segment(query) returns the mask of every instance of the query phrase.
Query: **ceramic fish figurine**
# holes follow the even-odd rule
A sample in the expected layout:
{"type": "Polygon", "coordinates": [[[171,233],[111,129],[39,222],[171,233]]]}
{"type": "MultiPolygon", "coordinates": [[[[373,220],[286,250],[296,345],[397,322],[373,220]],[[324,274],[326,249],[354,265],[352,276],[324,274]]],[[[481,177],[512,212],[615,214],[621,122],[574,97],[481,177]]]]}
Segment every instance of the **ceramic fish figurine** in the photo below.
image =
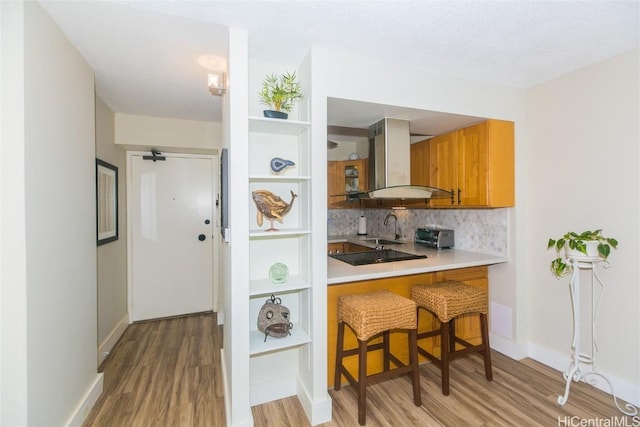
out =
{"type": "Polygon", "coordinates": [[[291,200],[288,204],[278,196],[271,192],[266,190],[256,190],[252,192],[252,196],[257,208],[257,217],[256,217],[258,226],[262,226],[264,216],[270,221],[271,225],[266,231],[279,231],[273,225],[274,220],[282,223],[282,219],[290,210],[297,195],[291,190],[291,200]]]}
{"type": "Polygon", "coordinates": [[[273,159],[272,157],[270,164],[271,168],[274,173],[278,173],[282,171],[286,168],[295,165],[293,161],[280,158],[276,157],[274,157],[273,159]]]}

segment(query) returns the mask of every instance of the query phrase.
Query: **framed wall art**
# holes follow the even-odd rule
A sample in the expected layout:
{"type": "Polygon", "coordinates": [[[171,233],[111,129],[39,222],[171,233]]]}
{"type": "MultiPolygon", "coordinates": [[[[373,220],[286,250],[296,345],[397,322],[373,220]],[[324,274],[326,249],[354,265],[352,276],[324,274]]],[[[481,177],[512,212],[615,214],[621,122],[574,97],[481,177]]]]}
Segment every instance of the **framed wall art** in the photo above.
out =
{"type": "Polygon", "coordinates": [[[97,246],[114,241],[118,239],[118,167],[96,158],[96,192],[97,214],[97,246]]]}

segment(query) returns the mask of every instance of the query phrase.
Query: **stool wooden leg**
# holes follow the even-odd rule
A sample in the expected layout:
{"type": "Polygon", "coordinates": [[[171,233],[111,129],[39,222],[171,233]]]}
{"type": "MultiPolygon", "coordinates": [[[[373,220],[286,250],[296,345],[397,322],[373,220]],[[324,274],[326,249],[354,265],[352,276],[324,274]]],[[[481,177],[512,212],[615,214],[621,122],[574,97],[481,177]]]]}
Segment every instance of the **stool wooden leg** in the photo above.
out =
{"type": "Polygon", "coordinates": [[[344,335],[345,326],[344,322],[339,322],[338,325],[337,337],[336,352],[335,374],[334,383],[334,390],[340,390],[341,386],[341,377],[343,357],[344,335]]]}
{"type": "Polygon", "coordinates": [[[389,335],[389,331],[384,331],[383,334],[383,367],[384,371],[389,371],[390,369],[390,360],[389,356],[390,350],[389,335]]]}
{"type": "Polygon", "coordinates": [[[456,348],[455,337],[456,337],[455,332],[455,318],[449,321],[449,346],[450,352],[454,352],[456,348]]]}
{"type": "Polygon", "coordinates": [[[367,343],[364,341],[358,340],[359,346],[359,359],[358,392],[358,421],[360,425],[365,425],[366,415],[366,397],[367,375],[367,343]]]}
{"type": "Polygon", "coordinates": [[[484,348],[484,359],[485,375],[487,380],[492,381],[492,373],[491,358],[489,341],[488,326],[487,314],[481,313],[480,314],[481,329],[482,337],[482,341],[484,348]]]}
{"type": "Polygon", "coordinates": [[[409,347],[410,363],[413,368],[412,374],[412,378],[414,399],[414,404],[418,406],[422,405],[421,398],[420,374],[417,353],[417,329],[413,329],[409,331],[409,347]]]}
{"type": "Polygon", "coordinates": [[[445,395],[449,395],[449,344],[450,340],[449,333],[449,322],[445,323],[441,323],[441,369],[442,393],[445,395]]]}

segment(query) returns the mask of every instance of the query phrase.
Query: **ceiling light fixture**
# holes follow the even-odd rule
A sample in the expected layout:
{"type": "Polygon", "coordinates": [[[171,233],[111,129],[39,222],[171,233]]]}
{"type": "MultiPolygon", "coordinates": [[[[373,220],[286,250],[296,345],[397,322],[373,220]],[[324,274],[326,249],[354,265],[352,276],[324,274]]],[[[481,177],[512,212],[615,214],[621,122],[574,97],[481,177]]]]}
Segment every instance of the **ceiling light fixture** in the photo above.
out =
{"type": "Polygon", "coordinates": [[[210,92],[214,95],[221,96],[225,93],[226,89],[226,76],[224,72],[212,72],[208,74],[208,85],[210,92]]]}

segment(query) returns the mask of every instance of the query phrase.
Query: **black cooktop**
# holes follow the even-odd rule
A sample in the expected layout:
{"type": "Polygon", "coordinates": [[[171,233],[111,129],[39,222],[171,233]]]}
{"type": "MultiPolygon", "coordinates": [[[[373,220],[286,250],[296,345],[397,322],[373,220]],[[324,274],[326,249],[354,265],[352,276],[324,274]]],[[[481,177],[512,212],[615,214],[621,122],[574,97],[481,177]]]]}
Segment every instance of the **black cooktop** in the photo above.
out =
{"type": "Polygon", "coordinates": [[[383,250],[378,250],[358,252],[342,253],[328,255],[331,257],[355,266],[399,261],[428,258],[426,255],[416,255],[395,250],[389,249],[381,249],[383,250]]]}

